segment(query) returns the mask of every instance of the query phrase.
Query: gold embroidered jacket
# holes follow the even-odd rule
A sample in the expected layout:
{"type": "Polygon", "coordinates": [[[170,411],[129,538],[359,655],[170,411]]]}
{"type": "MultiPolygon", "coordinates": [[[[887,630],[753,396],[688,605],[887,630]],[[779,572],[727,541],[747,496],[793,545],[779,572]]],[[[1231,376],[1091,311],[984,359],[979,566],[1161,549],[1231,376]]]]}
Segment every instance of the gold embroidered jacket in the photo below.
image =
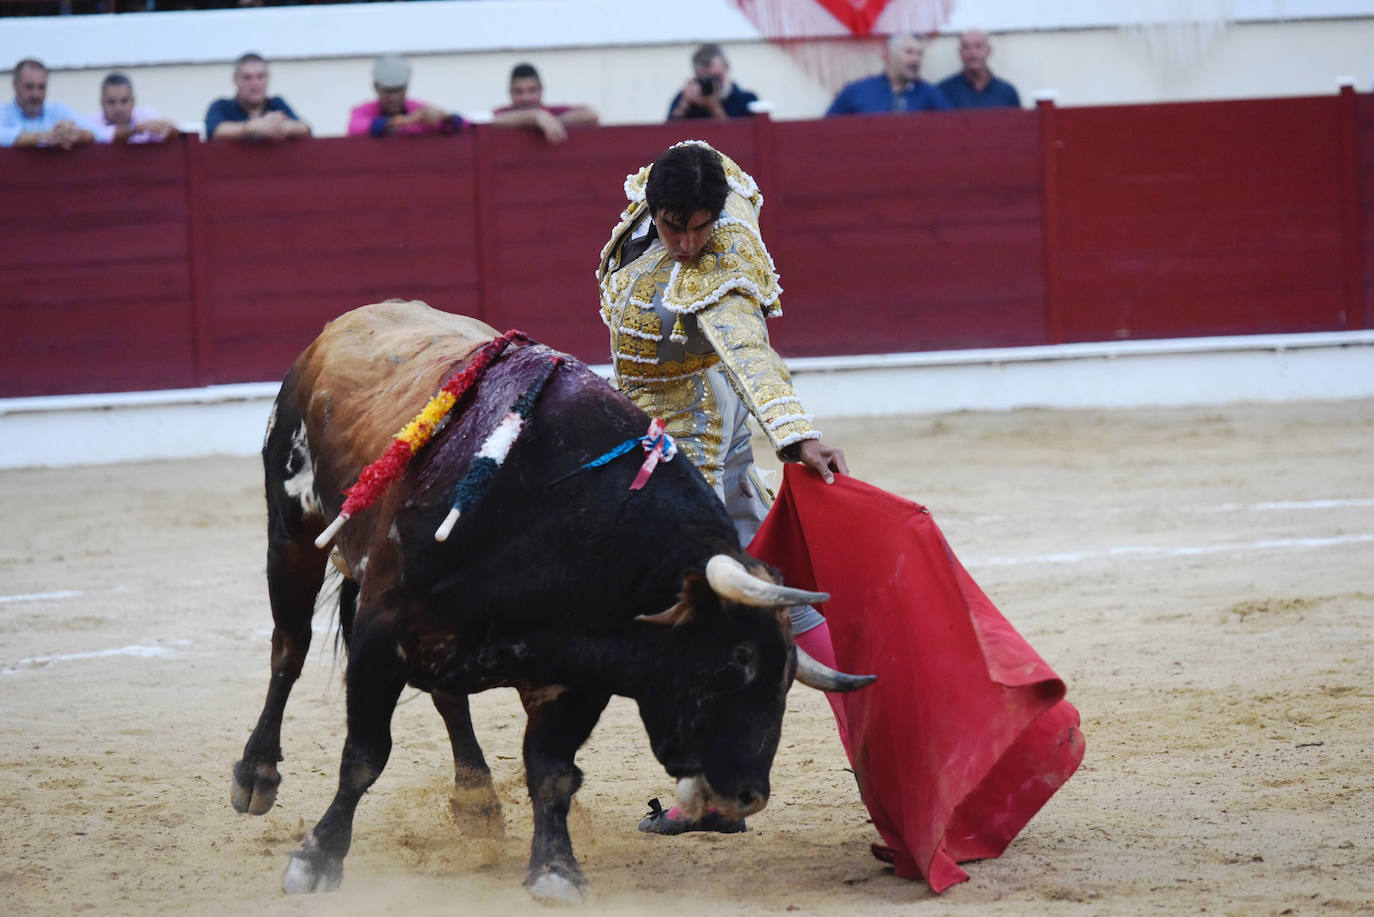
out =
{"type": "Polygon", "coordinates": [[[613,369],[622,391],[650,415],[661,417],[690,459],[714,484],[720,471],[717,463],[723,431],[716,393],[705,375],[718,367],[777,452],[799,441],[820,437],[793,390],[788,370],[769,344],[765,318],[781,315],[779,278],[759,232],[758,216],[763,200],[755,181],[728,157],[721,155],[731,190],[700,257],[688,265],[677,264],[663,247],[651,249],[629,263],[621,263],[624,246],[650,220],[645,195],[649,166],[627,177],[625,188],[630,203],[603,251],[597,275],[601,294],[601,315],[610,330],[613,369]]]}

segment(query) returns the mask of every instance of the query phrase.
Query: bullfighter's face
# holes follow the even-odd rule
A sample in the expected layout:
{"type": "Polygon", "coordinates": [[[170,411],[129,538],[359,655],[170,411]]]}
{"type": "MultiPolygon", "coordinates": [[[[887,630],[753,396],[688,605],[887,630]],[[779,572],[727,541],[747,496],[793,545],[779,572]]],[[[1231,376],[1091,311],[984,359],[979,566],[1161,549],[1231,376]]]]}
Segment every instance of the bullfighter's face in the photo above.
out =
{"type": "Polygon", "coordinates": [[[653,218],[659,237],[673,259],[682,264],[691,263],[700,255],[714,227],[716,218],[707,210],[698,210],[688,216],[673,215],[662,212],[655,213],[653,218]]]}

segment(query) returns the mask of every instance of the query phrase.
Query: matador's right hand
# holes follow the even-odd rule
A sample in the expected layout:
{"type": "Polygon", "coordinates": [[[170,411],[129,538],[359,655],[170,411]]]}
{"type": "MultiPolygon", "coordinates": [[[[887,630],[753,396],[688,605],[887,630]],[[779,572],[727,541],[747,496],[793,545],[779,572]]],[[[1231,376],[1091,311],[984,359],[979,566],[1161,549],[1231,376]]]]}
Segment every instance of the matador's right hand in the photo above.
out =
{"type": "Polygon", "coordinates": [[[828,485],[834,482],[833,472],[849,475],[849,470],[841,449],[829,446],[818,439],[809,439],[798,443],[798,462],[820,474],[828,485]]]}

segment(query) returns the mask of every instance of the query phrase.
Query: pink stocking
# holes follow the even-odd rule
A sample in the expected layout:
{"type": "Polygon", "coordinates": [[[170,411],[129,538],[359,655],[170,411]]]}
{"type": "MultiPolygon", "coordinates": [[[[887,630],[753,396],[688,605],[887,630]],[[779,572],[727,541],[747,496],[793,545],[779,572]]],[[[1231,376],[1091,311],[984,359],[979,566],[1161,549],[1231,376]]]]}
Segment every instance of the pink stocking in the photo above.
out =
{"type": "MultiPolygon", "coordinates": [[[[819,662],[831,668],[836,668],[836,662],[833,646],[827,624],[823,623],[795,637],[796,645],[819,662]]],[[[826,692],[826,697],[834,714],[840,739],[852,765],[852,758],[847,720],[841,694],[826,692]]]]}

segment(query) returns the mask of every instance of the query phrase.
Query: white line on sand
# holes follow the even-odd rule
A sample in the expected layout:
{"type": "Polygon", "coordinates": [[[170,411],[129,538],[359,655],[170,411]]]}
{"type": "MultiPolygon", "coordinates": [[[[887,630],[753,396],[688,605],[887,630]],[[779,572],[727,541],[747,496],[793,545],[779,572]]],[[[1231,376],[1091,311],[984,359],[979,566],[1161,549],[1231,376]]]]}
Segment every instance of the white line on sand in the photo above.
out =
{"type": "Polygon", "coordinates": [[[158,646],[137,644],[102,650],[63,654],[58,654],[20,659],[13,667],[5,667],[0,673],[7,674],[14,674],[17,668],[37,668],[60,662],[122,656],[141,658],[168,658],[181,655],[176,648],[183,648],[192,645],[190,640],[170,640],[170,646],[158,646]]]}
{"type": "MultiPolygon", "coordinates": [[[[1178,505],[1160,504],[1159,508],[1172,510],[1182,514],[1214,514],[1218,513],[1315,510],[1374,507],[1374,498],[1331,498],[1322,499],[1244,503],[1232,502],[1212,504],[1182,504],[1178,505]]],[[[1143,511],[1139,505],[1112,507],[1092,507],[1077,512],[1049,513],[1056,518],[1081,518],[1114,515],[1139,515],[1143,511]]],[[[972,516],[964,521],[976,524],[985,524],[1005,521],[1014,517],[999,512],[972,516]]],[[[936,514],[941,517],[957,517],[957,510],[945,509],[936,514]]]]}
{"type": "Polygon", "coordinates": [[[19,594],[0,596],[0,604],[19,602],[36,602],[79,597],[85,594],[83,591],[66,590],[40,593],[19,594]]]}
{"type": "Polygon", "coordinates": [[[1297,538],[1271,539],[1252,542],[1189,546],[1122,546],[1098,550],[1014,556],[998,556],[968,560],[965,566],[972,567],[1009,566],[1031,564],[1067,564],[1119,557],[1171,557],[1267,550],[1320,548],[1370,542],[1374,542],[1374,533],[1317,538],[1297,538]]]}
{"type": "Polygon", "coordinates": [[[1211,505],[1200,505],[1179,507],[1184,511],[1204,513],[1252,510],[1257,511],[1286,511],[1312,509],[1353,508],[1374,506],[1374,498],[1352,498],[1350,499],[1320,499],[1297,501],[1270,501],[1247,504],[1237,503],[1227,503],[1211,505]]]}

